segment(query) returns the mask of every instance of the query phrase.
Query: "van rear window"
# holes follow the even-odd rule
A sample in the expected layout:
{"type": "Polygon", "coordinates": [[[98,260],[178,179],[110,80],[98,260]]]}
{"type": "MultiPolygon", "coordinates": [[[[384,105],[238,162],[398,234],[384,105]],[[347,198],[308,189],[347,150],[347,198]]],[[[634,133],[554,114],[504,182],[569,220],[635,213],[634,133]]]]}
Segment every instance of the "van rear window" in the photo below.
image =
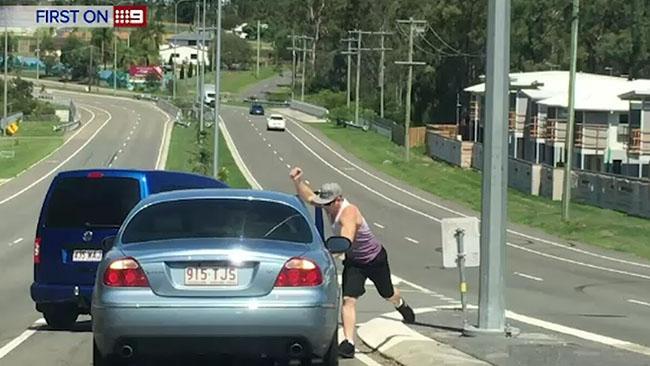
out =
{"type": "Polygon", "coordinates": [[[97,179],[81,178],[63,178],[56,183],[46,209],[45,227],[53,228],[90,227],[119,227],[130,211],[140,201],[140,187],[137,179],[127,178],[106,177],[97,179]]]}

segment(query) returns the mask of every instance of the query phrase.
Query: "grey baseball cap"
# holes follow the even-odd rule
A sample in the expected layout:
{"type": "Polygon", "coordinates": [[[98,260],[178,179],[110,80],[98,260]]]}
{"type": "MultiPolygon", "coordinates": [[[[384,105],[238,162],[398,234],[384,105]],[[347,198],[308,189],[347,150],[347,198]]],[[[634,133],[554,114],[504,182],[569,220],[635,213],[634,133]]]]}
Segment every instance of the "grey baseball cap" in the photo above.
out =
{"type": "Polygon", "coordinates": [[[313,202],[318,205],[326,205],[334,201],[338,197],[342,195],[342,189],[338,183],[326,183],[321,186],[319,190],[315,191],[316,197],[314,197],[313,202]]]}

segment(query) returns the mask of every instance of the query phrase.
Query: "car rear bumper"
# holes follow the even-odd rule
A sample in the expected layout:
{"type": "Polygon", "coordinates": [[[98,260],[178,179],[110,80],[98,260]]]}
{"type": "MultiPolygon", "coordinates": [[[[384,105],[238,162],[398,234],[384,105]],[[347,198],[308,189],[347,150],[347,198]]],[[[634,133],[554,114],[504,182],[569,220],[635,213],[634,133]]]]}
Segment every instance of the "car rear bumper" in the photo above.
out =
{"type": "Polygon", "coordinates": [[[90,307],[93,288],[93,285],[70,285],[44,284],[33,282],[30,288],[31,299],[36,303],[37,310],[42,312],[42,307],[52,304],[63,303],[75,303],[82,311],[89,311],[90,307]]]}
{"type": "Polygon", "coordinates": [[[337,326],[338,309],[331,307],[269,307],[265,308],[217,307],[148,307],[144,308],[126,307],[100,307],[93,305],[92,312],[93,332],[98,349],[104,354],[117,353],[125,345],[131,346],[137,355],[159,355],[166,352],[175,355],[186,352],[195,354],[208,353],[259,355],[267,355],[271,357],[285,357],[289,355],[291,345],[298,343],[302,346],[304,354],[321,358],[326,352],[337,326]]]}
{"type": "Polygon", "coordinates": [[[267,128],[270,129],[284,130],[286,127],[286,125],[284,124],[267,124],[267,128]]]}

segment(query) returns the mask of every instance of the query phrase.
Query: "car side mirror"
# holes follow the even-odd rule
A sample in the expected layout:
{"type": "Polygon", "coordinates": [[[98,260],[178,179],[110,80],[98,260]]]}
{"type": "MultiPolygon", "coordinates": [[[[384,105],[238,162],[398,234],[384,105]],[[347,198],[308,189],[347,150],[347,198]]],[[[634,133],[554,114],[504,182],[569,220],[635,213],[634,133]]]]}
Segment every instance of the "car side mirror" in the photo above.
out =
{"type": "Polygon", "coordinates": [[[333,254],[338,254],[346,252],[351,246],[351,242],[348,238],[340,236],[332,236],[326,240],[325,247],[333,254]]]}
{"type": "Polygon", "coordinates": [[[109,251],[114,246],[116,238],[116,236],[108,236],[102,240],[101,245],[102,250],[105,252],[109,251]]]}

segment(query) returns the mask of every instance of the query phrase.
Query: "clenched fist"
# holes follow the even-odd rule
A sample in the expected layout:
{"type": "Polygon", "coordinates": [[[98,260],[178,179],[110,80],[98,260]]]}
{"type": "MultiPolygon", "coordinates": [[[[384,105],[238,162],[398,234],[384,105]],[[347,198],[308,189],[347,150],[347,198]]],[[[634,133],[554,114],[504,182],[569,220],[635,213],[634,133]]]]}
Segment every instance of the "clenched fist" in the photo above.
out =
{"type": "Polygon", "coordinates": [[[302,176],[303,173],[301,168],[299,167],[294,167],[290,172],[290,177],[294,182],[298,182],[301,180],[302,176]]]}

